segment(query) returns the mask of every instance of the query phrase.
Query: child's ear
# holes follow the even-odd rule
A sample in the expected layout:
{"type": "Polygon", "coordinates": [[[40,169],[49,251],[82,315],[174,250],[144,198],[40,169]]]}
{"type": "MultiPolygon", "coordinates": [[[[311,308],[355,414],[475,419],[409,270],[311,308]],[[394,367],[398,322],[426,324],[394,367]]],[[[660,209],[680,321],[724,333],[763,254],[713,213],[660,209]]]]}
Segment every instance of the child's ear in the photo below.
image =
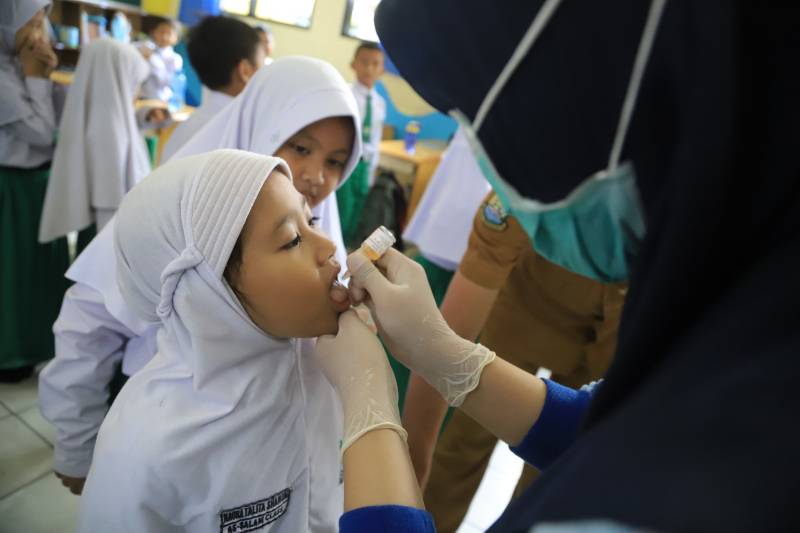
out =
{"type": "Polygon", "coordinates": [[[250,80],[255,73],[256,69],[252,63],[247,59],[241,59],[236,68],[236,72],[241,82],[245,84],[250,80]]]}
{"type": "Polygon", "coordinates": [[[351,61],[350,65],[351,69],[356,70],[356,62],[355,58],[351,61]]]}

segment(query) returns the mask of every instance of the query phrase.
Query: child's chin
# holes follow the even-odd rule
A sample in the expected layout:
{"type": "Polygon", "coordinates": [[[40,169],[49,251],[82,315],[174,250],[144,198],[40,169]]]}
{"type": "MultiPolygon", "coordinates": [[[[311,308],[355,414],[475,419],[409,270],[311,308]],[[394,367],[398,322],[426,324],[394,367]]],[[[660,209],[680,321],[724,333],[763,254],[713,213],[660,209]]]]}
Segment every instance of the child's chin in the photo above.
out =
{"type": "Polygon", "coordinates": [[[309,330],[301,337],[307,337],[311,338],[326,335],[336,335],[339,329],[338,322],[338,312],[331,315],[333,316],[327,317],[307,329],[309,330]]]}

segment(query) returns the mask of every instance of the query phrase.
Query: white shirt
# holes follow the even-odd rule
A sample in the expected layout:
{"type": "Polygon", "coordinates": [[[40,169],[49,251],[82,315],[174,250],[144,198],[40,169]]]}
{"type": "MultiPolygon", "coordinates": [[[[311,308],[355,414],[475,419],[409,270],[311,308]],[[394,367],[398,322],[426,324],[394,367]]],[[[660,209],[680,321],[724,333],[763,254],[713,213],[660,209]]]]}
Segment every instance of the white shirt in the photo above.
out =
{"type": "Polygon", "coordinates": [[[484,177],[461,130],[458,130],[455,135],[430,181],[415,213],[403,234],[404,239],[417,245],[422,255],[427,259],[442,268],[452,271],[456,270],[466,250],[473,220],[482,200],[490,190],[490,186],[484,177]]]}
{"type": "Polygon", "coordinates": [[[140,46],[147,46],[152,52],[148,60],[151,70],[150,75],[142,85],[141,98],[155,98],[163,101],[167,101],[171,98],[173,93],[171,85],[174,76],[178,71],[182,70],[183,62],[183,58],[171,47],[157,48],[154,43],[149,41],[140,46]]]}
{"type": "Polygon", "coordinates": [[[234,98],[226,93],[211,90],[207,90],[203,92],[203,100],[201,105],[192,114],[186,121],[178,125],[173,131],[164,147],[161,157],[161,162],[166,162],[198,131],[234,98]]]}
{"type": "Polygon", "coordinates": [[[5,101],[0,109],[0,165],[4,166],[24,168],[35,168],[51,160],[53,156],[56,120],[53,102],[53,83],[48,79],[23,76],[15,58],[0,56],[0,61],[9,62],[0,69],[0,87],[5,101]],[[5,113],[8,105],[10,113],[5,113]]]}
{"type": "Polygon", "coordinates": [[[358,106],[358,110],[362,125],[366,114],[367,96],[371,96],[372,111],[371,118],[371,133],[370,138],[364,143],[362,151],[362,159],[369,161],[370,167],[369,184],[372,185],[374,181],[374,174],[378,163],[379,155],[379,149],[382,136],[383,125],[386,118],[386,103],[383,97],[377,92],[375,88],[368,88],[355,80],[351,87],[358,106]]]}

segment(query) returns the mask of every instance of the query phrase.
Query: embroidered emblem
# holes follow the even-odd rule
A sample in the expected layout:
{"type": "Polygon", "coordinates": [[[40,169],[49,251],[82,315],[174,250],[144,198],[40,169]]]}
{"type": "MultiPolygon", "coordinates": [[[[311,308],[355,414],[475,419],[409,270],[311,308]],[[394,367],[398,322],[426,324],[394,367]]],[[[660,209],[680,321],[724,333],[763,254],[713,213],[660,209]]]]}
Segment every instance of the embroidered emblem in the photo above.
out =
{"type": "Polygon", "coordinates": [[[287,488],[267,498],[233,508],[221,510],[219,514],[220,518],[220,533],[243,533],[258,530],[275,521],[286,513],[290,501],[291,489],[287,488]]]}
{"type": "Polygon", "coordinates": [[[500,200],[496,194],[492,194],[484,203],[481,212],[482,220],[486,226],[496,231],[503,231],[508,227],[507,220],[508,216],[505,211],[500,200]]]}

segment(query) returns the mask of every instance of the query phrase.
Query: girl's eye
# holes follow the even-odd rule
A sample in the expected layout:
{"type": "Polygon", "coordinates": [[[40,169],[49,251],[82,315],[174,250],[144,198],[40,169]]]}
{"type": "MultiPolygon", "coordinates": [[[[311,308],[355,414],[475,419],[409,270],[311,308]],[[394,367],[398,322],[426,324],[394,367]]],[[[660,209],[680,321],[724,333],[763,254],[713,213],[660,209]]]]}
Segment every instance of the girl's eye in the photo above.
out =
{"type": "Polygon", "coordinates": [[[302,242],[302,237],[298,234],[293,240],[281,247],[282,250],[289,250],[296,247],[297,246],[302,242]]]}
{"type": "Polygon", "coordinates": [[[300,144],[291,142],[287,144],[300,155],[309,155],[311,152],[311,150],[300,144]]]}
{"type": "Polygon", "coordinates": [[[309,218],[308,223],[310,227],[316,227],[320,219],[320,218],[316,216],[311,216],[313,217],[309,218]]]}
{"type": "Polygon", "coordinates": [[[333,159],[329,159],[327,162],[330,166],[338,169],[343,170],[345,166],[345,162],[333,159]]]}

